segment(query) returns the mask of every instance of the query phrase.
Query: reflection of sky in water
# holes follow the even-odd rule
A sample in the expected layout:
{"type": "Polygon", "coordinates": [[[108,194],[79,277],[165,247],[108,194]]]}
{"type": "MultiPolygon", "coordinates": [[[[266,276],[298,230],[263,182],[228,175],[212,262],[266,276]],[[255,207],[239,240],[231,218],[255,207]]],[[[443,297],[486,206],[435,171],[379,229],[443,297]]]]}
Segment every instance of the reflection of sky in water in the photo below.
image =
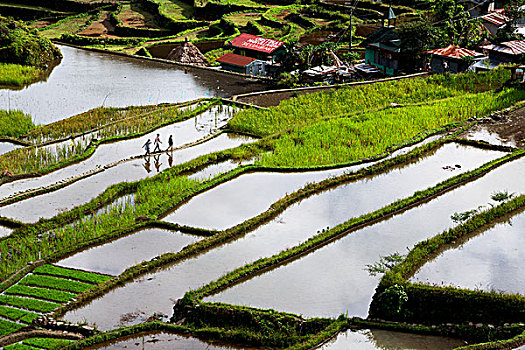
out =
{"type": "Polygon", "coordinates": [[[500,223],[484,232],[470,239],[458,247],[445,251],[433,260],[425,264],[412,279],[426,283],[452,285],[461,287],[461,288],[502,291],[509,293],[516,293],[525,294],[525,276],[523,269],[525,258],[523,251],[525,244],[525,213],[522,212],[504,223],[500,223]]]}
{"type": "Polygon", "coordinates": [[[0,155],[21,147],[20,145],[16,145],[8,142],[0,142],[0,155]]]}
{"type": "MultiPolygon", "coordinates": [[[[310,317],[319,316],[336,317],[345,312],[353,316],[367,317],[368,307],[380,277],[369,275],[365,268],[367,264],[374,264],[382,257],[397,252],[404,255],[416,243],[439,233],[453,225],[450,215],[455,212],[462,212],[490,202],[490,196],[495,189],[507,188],[511,191],[525,192],[524,172],[525,158],[502,166],[481,178],[442,195],[426,203],[404,212],[389,219],[353,232],[344,237],[297,260],[241,283],[210,297],[204,300],[245,305],[303,314],[310,317]],[[300,290],[300,298],[296,295],[300,290]]],[[[319,207],[309,208],[306,204],[316,197],[301,202],[302,210],[298,217],[310,224],[310,229],[319,223],[326,222],[323,215],[319,215],[319,207]]],[[[286,214],[294,211],[292,207],[280,216],[286,225],[275,225],[274,230],[282,230],[284,235],[296,230],[291,226],[293,217],[286,214]]],[[[354,192],[348,191],[345,197],[354,198],[354,192]]],[[[347,219],[354,215],[346,210],[346,216],[339,214],[347,219]]],[[[405,175],[406,182],[414,181],[405,175]]],[[[384,190],[380,195],[387,195],[384,190]]]]}
{"type": "MultiPolygon", "coordinates": [[[[241,238],[195,257],[176,264],[164,270],[147,275],[110,292],[80,309],[68,313],[63,317],[70,321],[87,320],[91,323],[96,323],[100,329],[112,328],[123,314],[138,310],[150,315],[154,312],[172,313],[173,300],[182,297],[187,290],[199,287],[238,267],[261,257],[270,256],[288,247],[292,247],[314,235],[317,230],[343,222],[355,215],[359,215],[378,208],[396,199],[452,176],[454,173],[441,169],[443,162],[453,159],[464,166],[463,170],[478,166],[492,158],[500,156],[501,152],[491,152],[452,144],[443,147],[437,152],[420,161],[367,180],[341,186],[337,188],[308,198],[286,209],[278,218],[249,232],[241,238]],[[356,197],[369,198],[366,202],[362,200],[356,201],[356,197]],[[433,174],[427,177],[421,174],[433,174]]],[[[223,198],[215,203],[208,202],[203,204],[220,213],[225,213],[227,200],[223,198]]],[[[287,290],[296,302],[302,302],[303,306],[310,302],[297,292],[303,290],[297,286],[287,290]]],[[[250,193],[244,193],[244,206],[250,204],[254,196],[250,193]]],[[[281,291],[272,295],[272,300],[281,299],[285,293],[281,291]]],[[[325,285],[322,294],[328,294],[329,286],[325,285]]],[[[330,270],[325,263],[321,263],[324,270],[330,270]]],[[[343,276],[349,275],[348,271],[344,271],[343,276]]],[[[260,288],[257,293],[267,291],[260,288]]],[[[202,215],[203,220],[208,218],[202,215]]]]}
{"type": "MultiPolygon", "coordinates": [[[[46,124],[104,105],[118,107],[187,101],[205,97],[213,97],[217,92],[216,87],[217,73],[195,70],[184,70],[174,65],[82,50],[64,46],[59,46],[64,57],[59,65],[54,68],[47,80],[33,84],[21,90],[0,90],[0,109],[19,109],[31,115],[35,123],[46,124]]],[[[226,82],[220,86],[219,95],[230,95],[240,89],[247,89],[251,87],[233,84],[229,87],[226,82]]],[[[262,90],[263,86],[259,85],[251,88],[262,90]]],[[[228,78],[233,81],[240,80],[233,77],[228,78]]]]}
{"type": "Polygon", "coordinates": [[[339,334],[337,337],[321,347],[320,350],[345,350],[349,349],[370,350],[439,350],[452,349],[466,344],[464,341],[456,339],[443,337],[423,335],[374,329],[374,330],[365,329],[363,330],[348,330],[339,334]]]}
{"type": "Polygon", "coordinates": [[[515,147],[516,143],[514,139],[509,140],[500,138],[500,135],[494,132],[489,131],[486,127],[480,126],[479,127],[469,132],[466,136],[467,139],[482,141],[484,141],[494,145],[499,145],[515,147]]]}
{"type": "Polygon", "coordinates": [[[236,346],[210,340],[201,340],[197,338],[182,335],[162,333],[149,334],[130,338],[110,344],[105,344],[100,347],[95,347],[92,349],[104,349],[108,350],[131,349],[165,350],[179,349],[194,350],[202,350],[206,349],[213,350],[227,350],[242,349],[249,350],[254,348],[243,346],[236,346]]]}
{"type": "Polygon", "coordinates": [[[200,239],[201,237],[158,229],[145,229],[111,242],[84,250],[58,262],[57,264],[62,266],[82,269],[115,275],[122,273],[126,268],[168,252],[177,252],[185,246],[194,242],[200,239]]]}
{"type": "MultiPolygon", "coordinates": [[[[165,153],[159,155],[157,162],[152,155],[150,158],[150,172],[145,172],[146,160],[141,158],[125,162],[89,177],[85,178],[58,190],[25,200],[0,208],[0,215],[16,219],[25,222],[35,222],[41,217],[51,217],[62,211],[69,210],[76,206],[86,203],[101,193],[110,185],[125,181],[131,182],[158,174],[156,164],[161,172],[169,166],[169,155],[165,153]]],[[[238,146],[249,141],[245,138],[230,137],[229,134],[222,134],[217,137],[199,145],[173,152],[173,165],[183,163],[202,155],[238,146]]]]}
{"type": "Polygon", "coordinates": [[[0,237],[3,237],[8,235],[11,234],[12,231],[13,230],[4,226],[0,225],[0,237]]]}

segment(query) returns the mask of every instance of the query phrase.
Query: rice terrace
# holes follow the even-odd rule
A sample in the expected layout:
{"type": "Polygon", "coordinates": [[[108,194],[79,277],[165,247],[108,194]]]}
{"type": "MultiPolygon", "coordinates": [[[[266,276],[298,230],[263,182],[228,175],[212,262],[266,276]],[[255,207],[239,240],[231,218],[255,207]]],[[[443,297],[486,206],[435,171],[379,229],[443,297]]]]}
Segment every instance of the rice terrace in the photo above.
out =
{"type": "Polygon", "coordinates": [[[525,349],[525,0],[486,1],[482,0],[94,0],[0,0],[0,348],[8,350],[65,349],[286,349],[442,350],[525,349]]]}

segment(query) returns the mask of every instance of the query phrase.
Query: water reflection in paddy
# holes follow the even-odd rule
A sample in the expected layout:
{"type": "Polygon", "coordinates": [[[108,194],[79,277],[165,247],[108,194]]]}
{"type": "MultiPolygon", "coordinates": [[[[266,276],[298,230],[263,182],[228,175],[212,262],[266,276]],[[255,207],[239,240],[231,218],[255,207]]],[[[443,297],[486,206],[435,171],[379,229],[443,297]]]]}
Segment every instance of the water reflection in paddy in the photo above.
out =
{"type": "Polygon", "coordinates": [[[87,348],[91,350],[102,350],[137,349],[160,350],[185,349],[192,350],[204,350],[208,349],[213,350],[224,350],[243,349],[248,350],[257,348],[227,344],[220,342],[215,342],[208,340],[204,341],[194,337],[165,333],[148,333],[143,335],[139,335],[114,342],[104,344],[87,348]]]}
{"type": "Polygon", "coordinates": [[[18,148],[20,148],[23,146],[18,145],[8,142],[0,142],[0,155],[11,151],[18,148]]]}
{"type": "MultiPolygon", "coordinates": [[[[163,151],[168,147],[167,142],[169,135],[173,135],[174,147],[179,147],[202,139],[208,136],[224,125],[230,117],[233,109],[227,106],[216,106],[193,118],[182,122],[174,123],[151,132],[141,137],[100,145],[89,158],[76,164],[71,165],[40,177],[21,180],[5,184],[0,186],[0,197],[5,197],[16,192],[23,191],[53,184],[57,182],[114,162],[144,153],[143,146],[147,139],[153,140],[159,133],[162,142],[161,147],[163,151]]],[[[159,159],[152,158],[149,168],[157,170],[160,165],[159,159]]],[[[162,155],[156,158],[167,158],[163,163],[165,168],[171,162],[167,156],[162,155]]],[[[179,151],[175,151],[174,156],[176,160],[179,151]]],[[[229,138],[237,138],[241,137],[233,135],[229,138]]],[[[50,148],[57,147],[51,144],[50,148]]]]}
{"type": "MultiPolygon", "coordinates": [[[[165,217],[165,221],[177,223],[190,226],[221,230],[235,225],[257,215],[267,209],[273,203],[284,196],[312,182],[318,182],[324,179],[359,170],[375,163],[371,162],[337,169],[296,173],[259,172],[243,175],[193,198],[183,206],[165,217]]],[[[406,153],[416,147],[415,145],[398,150],[388,157],[393,157],[406,153]]],[[[457,145],[446,145],[440,152],[449,149],[453,152],[457,145]]],[[[433,141],[437,137],[432,137],[417,145],[418,146],[433,141]]]]}
{"type": "Polygon", "coordinates": [[[0,225],[0,237],[2,237],[10,235],[13,230],[7,227],[0,225]]]}
{"type": "MultiPolygon", "coordinates": [[[[450,285],[470,289],[478,289],[486,291],[500,291],[506,293],[514,293],[525,294],[525,275],[522,270],[525,265],[525,256],[522,251],[525,244],[525,213],[522,212],[465,241],[458,242],[432,260],[423,265],[419,271],[413,276],[412,281],[442,285],[450,285]]],[[[523,187],[520,192],[525,192],[523,187]]]]}
{"type": "Polygon", "coordinates": [[[125,269],[142,261],[149,260],[164,253],[171,252],[177,252],[185,246],[194,242],[200,239],[199,237],[186,234],[159,229],[146,229],[140,231],[105,244],[86,249],[56,263],[62,266],[82,269],[114,275],[122,273],[125,269]]]}
{"type": "Polygon", "coordinates": [[[41,217],[51,217],[62,211],[68,210],[76,206],[86,203],[100,194],[110,185],[126,181],[130,182],[152,176],[173,165],[183,163],[202,155],[238,146],[251,141],[249,138],[236,135],[223,134],[211,140],[193,147],[171,153],[128,161],[99,173],[76,182],[59,190],[28,199],[0,208],[0,216],[15,218],[23,222],[35,222],[41,217]]]}
{"type": "Polygon", "coordinates": [[[320,249],[311,254],[233,287],[207,299],[208,300],[266,308],[292,312],[310,316],[337,316],[346,312],[353,316],[366,317],[369,305],[380,276],[370,276],[365,266],[379,261],[380,257],[395,253],[406,254],[411,247],[418,242],[435,235],[450,227],[454,224],[450,217],[453,213],[472,209],[491,202],[490,197],[494,191],[504,189],[519,192],[525,192],[525,182],[521,180],[525,175],[525,160],[523,158],[496,169],[474,182],[469,183],[428,202],[389,219],[351,233],[343,238],[320,249]]]}
{"type": "Polygon", "coordinates": [[[20,91],[0,90],[0,109],[19,109],[32,116],[36,124],[47,124],[101,106],[123,107],[133,105],[148,105],[166,102],[172,103],[192,100],[205,97],[222,96],[229,96],[240,93],[264,90],[266,85],[234,76],[196,69],[178,67],[174,65],[96,52],[92,52],[60,45],[59,47],[63,55],[62,61],[52,72],[46,81],[35,83],[20,91]],[[221,88],[217,91],[217,80],[221,88]]]}
{"type": "Polygon", "coordinates": [[[457,347],[467,345],[464,341],[457,339],[444,337],[424,335],[375,329],[363,329],[361,330],[348,330],[337,335],[337,337],[327,343],[320,348],[322,350],[345,350],[349,349],[370,350],[438,350],[453,349],[457,347]]]}
{"type": "MultiPolygon", "coordinates": [[[[416,162],[392,170],[387,173],[338,187],[306,199],[290,207],[274,220],[250,232],[242,238],[214,249],[199,256],[181,262],[156,273],[149,274],[112,291],[84,307],[67,313],[65,319],[75,322],[85,320],[96,323],[100,329],[109,329],[121,324],[121,317],[130,313],[144,315],[150,315],[156,312],[170,314],[175,299],[182,297],[187,290],[198,287],[221,276],[228,271],[264,256],[270,256],[288,247],[294,246],[315,234],[317,230],[344,222],[350,218],[376,209],[401,197],[405,197],[417,190],[421,190],[458,173],[444,170],[442,166],[451,162],[462,165],[461,171],[478,167],[483,163],[502,155],[502,153],[451,144],[443,147],[433,154],[416,162]]],[[[146,317],[142,316],[125,323],[130,324],[142,322],[146,317]]],[[[296,287],[289,290],[294,293],[295,299],[299,300],[296,287]]]]}

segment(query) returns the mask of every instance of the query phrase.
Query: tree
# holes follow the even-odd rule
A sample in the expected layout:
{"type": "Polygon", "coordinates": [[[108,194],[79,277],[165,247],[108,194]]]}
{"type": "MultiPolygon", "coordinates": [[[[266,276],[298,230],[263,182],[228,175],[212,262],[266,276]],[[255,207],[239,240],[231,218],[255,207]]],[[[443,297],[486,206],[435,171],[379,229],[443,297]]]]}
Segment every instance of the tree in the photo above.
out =
{"type": "Polygon", "coordinates": [[[508,4],[504,7],[504,11],[505,15],[508,19],[506,23],[503,27],[499,29],[496,35],[495,40],[497,42],[505,42],[514,40],[519,38],[515,33],[516,28],[520,21],[525,15],[525,0],[510,0],[508,4]]]}

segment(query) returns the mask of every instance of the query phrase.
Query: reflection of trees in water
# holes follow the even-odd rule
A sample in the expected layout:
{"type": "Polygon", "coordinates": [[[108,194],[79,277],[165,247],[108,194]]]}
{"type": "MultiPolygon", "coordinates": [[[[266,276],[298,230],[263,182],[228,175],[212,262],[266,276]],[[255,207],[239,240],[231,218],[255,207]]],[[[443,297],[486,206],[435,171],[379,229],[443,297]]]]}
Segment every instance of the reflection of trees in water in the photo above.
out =
{"type": "Polygon", "coordinates": [[[420,350],[436,350],[451,349],[466,344],[462,340],[450,338],[399,332],[375,329],[371,329],[365,334],[371,343],[375,345],[377,349],[388,350],[402,350],[409,349],[420,350]]]}

